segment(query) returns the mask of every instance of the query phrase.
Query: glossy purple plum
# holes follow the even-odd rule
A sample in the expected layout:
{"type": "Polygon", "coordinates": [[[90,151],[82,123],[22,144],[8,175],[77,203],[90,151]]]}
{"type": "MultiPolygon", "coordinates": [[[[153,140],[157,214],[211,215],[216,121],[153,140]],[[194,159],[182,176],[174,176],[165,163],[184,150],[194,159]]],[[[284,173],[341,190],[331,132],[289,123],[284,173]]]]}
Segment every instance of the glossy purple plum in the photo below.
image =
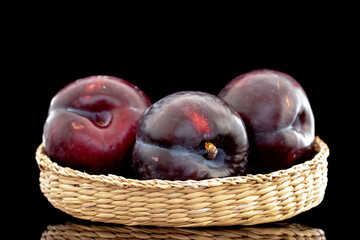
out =
{"type": "Polygon", "coordinates": [[[249,156],[248,172],[253,173],[266,173],[277,170],[287,168],[297,163],[307,159],[311,153],[311,146],[314,139],[314,119],[312,110],[308,99],[304,90],[296,80],[287,74],[278,71],[265,69],[251,71],[239,76],[228,83],[220,92],[218,96],[234,107],[242,117],[245,123],[248,133],[250,147],[249,156]]]}
{"type": "Polygon", "coordinates": [[[107,76],[92,76],[71,83],[58,92],[52,100],[43,133],[43,140],[47,154],[55,161],[61,165],[66,166],[93,174],[106,174],[110,173],[125,174],[131,169],[131,162],[130,157],[135,140],[135,136],[140,116],[150,104],[150,102],[146,95],[134,85],[124,80],[118,78],[107,76]]]}
{"type": "Polygon", "coordinates": [[[244,123],[236,111],[221,99],[216,96],[202,92],[193,92],[189,91],[171,94],[152,105],[142,116],[136,138],[136,142],[133,151],[133,167],[140,179],[157,179],[180,180],[192,179],[196,180],[220,177],[225,177],[244,174],[247,161],[248,149],[248,141],[244,123]]]}

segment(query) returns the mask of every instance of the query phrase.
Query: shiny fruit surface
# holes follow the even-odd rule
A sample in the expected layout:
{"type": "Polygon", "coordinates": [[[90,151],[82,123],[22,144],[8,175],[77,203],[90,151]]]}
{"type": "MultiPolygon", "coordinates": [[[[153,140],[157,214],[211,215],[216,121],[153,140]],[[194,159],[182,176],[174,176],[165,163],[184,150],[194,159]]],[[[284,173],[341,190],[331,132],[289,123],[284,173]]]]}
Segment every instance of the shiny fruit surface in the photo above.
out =
{"type": "Polygon", "coordinates": [[[115,77],[105,76],[91,76],[73,82],[66,86],[53,97],[43,131],[43,141],[47,152],[50,157],[62,165],[93,174],[121,173],[130,167],[131,163],[130,157],[135,140],[135,135],[138,124],[138,120],[146,108],[150,106],[150,102],[146,95],[134,85],[124,80],[115,77]]]}
{"type": "Polygon", "coordinates": [[[277,170],[287,168],[295,164],[308,158],[311,151],[311,145],[314,139],[314,119],[312,110],[308,99],[304,90],[296,80],[287,74],[278,71],[266,69],[262,69],[249,72],[239,76],[228,83],[220,92],[218,96],[234,107],[243,119],[245,123],[248,133],[250,146],[248,171],[251,173],[266,173],[277,170]]]}
{"type": "Polygon", "coordinates": [[[242,120],[236,112],[221,99],[216,96],[202,92],[188,91],[171,94],[160,100],[147,109],[141,119],[133,152],[133,167],[141,179],[157,179],[180,180],[192,179],[197,180],[218,177],[224,177],[244,174],[247,160],[248,148],[248,142],[246,130],[242,120]]]}

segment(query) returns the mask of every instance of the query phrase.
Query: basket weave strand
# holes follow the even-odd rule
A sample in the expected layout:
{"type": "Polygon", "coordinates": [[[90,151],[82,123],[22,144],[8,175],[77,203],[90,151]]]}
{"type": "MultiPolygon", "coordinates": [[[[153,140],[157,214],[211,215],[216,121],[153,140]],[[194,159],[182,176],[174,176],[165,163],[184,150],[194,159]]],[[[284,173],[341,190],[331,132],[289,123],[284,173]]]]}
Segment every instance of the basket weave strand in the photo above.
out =
{"type": "Polygon", "coordinates": [[[235,177],[208,179],[199,181],[192,180],[184,181],[154,180],[136,180],[113,175],[92,175],[65,167],[60,166],[48,158],[42,143],[36,151],[36,158],[40,171],[40,187],[45,196],[54,207],[77,218],[98,222],[122,224],[127,225],[148,225],[166,227],[228,226],[233,225],[250,225],[284,220],[317,206],[323,199],[327,183],[327,159],[329,152],[327,145],[317,136],[313,144],[318,152],[313,159],[287,169],[265,174],[250,175],[235,177]]]}

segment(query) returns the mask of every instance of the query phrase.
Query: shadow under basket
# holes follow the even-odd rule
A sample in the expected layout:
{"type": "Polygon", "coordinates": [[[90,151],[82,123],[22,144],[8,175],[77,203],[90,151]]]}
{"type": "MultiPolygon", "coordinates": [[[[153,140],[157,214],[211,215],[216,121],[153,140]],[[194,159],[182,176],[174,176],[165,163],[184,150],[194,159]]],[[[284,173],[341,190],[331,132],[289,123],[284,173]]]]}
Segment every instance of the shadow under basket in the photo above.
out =
{"type": "Polygon", "coordinates": [[[284,170],[277,171],[267,174],[262,174],[210,179],[198,181],[193,180],[181,181],[157,180],[143,180],[129,179],[114,175],[92,175],[66,167],[61,167],[47,156],[43,144],[39,146],[36,152],[36,158],[40,171],[40,188],[44,195],[54,207],[77,218],[98,222],[128,225],[156,226],[161,227],[189,227],[214,226],[251,225],[285,220],[310,209],[320,204],[324,197],[327,181],[327,158],[329,154],[329,147],[317,136],[313,144],[317,153],[312,159],[284,170]]]}

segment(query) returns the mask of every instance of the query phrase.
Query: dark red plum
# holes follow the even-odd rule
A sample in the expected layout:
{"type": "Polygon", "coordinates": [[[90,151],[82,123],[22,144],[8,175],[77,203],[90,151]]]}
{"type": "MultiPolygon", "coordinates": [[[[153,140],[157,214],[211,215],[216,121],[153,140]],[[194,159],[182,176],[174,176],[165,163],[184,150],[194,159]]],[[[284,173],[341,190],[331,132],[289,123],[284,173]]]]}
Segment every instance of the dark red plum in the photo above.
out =
{"type": "Polygon", "coordinates": [[[130,158],[135,139],[135,135],[140,117],[147,107],[150,106],[150,102],[146,95],[134,85],[124,80],[118,78],[107,76],[93,76],[72,82],[57,93],[52,100],[49,110],[48,117],[44,126],[43,141],[47,154],[55,161],[61,165],[66,166],[93,174],[124,173],[128,172],[131,167],[131,162],[130,158]]]}
{"type": "Polygon", "coordinates": [[[198,180],[219,177],[225,177],[244,174],[247,162],[248,142],[245,126],[241,118],[232,107],[216,96],[207,93],[190,91],[174,93],[164,98],[154,104],[146,110],[141,119],[133,152],[133,166],[140,179],[152,179],[185,180],[191,179],[198,180]]]}
{"type": "Polygon", "coordinates": [[[308,158],[312,152],[311,145],[314,139],[314,119],[312,110],[308,99],[304,90],[296,80],[287,74],[274,70],[263,69],[252,71],[239,76],[232,80],[221,90],[218,96],[234,107],[243,119],[245,123],[248,133],[250,148],[248,170],[249,173],[266,173],[277,170],[287,168],[308,158]]]}

